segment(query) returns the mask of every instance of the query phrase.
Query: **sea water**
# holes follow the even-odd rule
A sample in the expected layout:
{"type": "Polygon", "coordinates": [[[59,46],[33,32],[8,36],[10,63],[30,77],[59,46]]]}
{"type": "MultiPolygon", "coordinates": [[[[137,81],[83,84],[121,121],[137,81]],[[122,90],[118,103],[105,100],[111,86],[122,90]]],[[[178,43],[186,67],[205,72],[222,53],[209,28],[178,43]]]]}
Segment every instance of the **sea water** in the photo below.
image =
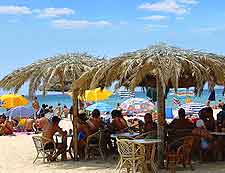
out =
{"type": "MultiPolygon", "coordinates": [[[[69,108],[72,104],[72,99],[70,96],[61,94],[60,93],[58,94],[44,96],[40,95],[37,96],[39,101],[40,105],[45,104],[49,105],[50,106],[56,106],[59,102],[62,106],[65,105],[69,108]]],[[[166,101],[166,107],[171,107],[175,110],[178,106],[174,104],[173,103],[173,98],[176,97],[183,105],[185,102],[185,98],[186,100],[187,96],[177,96],[175,95],[171,92],[169,92],[166,101]]],[[[208,99],[210,92],[207,90],[203,90],[201,96],[190,96],[191,100],[194,102],[202,103],[205,104],[208,99]]],[[[114,94],[116,95],[112,95],[109,99],[102,101],[116,107],[118,102],[119,104],[127,99],[121,98],[118,94],[114,94]]],[[[224,100],[224,98],[222,94],[223,93],[223,89],[215,89],[216,97],[216,101],[213,101],[212,104],[217,104],[219,100],[225,101],[224,100]]],[[[142,91],[139,91],[135,92],[135,97],[140,98],[147,98],[146,96],[146,92],[142,91]]],[[[5,112],[5,109],[0,109],[0,113],[5,112]]],[[[28,106],[31,106],[31,102],[30,105],[28,106]]]]}

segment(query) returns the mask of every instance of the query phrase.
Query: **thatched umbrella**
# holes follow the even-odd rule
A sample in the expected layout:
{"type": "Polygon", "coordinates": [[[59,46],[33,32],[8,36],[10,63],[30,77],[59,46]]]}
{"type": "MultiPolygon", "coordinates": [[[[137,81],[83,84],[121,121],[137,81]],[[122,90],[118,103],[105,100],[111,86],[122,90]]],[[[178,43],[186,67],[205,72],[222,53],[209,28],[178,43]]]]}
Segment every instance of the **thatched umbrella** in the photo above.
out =
{"type": "MultiPolygon", "coordinates": [[[[197,93],[201,93],[202,90],[205,83],[208,82],[211,89],[217,84],[224,85],[224,70],[225,65],[224,57],[209,53],[204,53],[200,51],[191,50],[187,50],[169,46],[164,44],[160,44],[144,49],[122,55],[113,59],[109,62],[98,66],[85,74],[78,80],[73,83],[73,90],[79,90],[82,94],[84,90],[101,86],[110,86],[113,82],[118,81],[117,86],[125,86],[133,91],[138,86],[149,87],[147,86],[157,87],[158,109],[158,116],[159,126],[158,132],[162,140],[164,139],[163,134],[164,129],[163,126],[165,101],[164,96],[165,88],[169,87],[177,89],[179,87],[195,87],[197,93]]],[[[163,151],[162,144],[160,148],[161,153],[163,151]]],[[[163,154],[158,155],[162,158],[163,154]]]]}
{"type": "Polygon", "coordinates": [[[14,90],[15,93],[20,89],[25,82],[29,81],[29,95],[32,96],[36,90],[40,89],[43,90],[43,94],[45,95],[47,90],[54,90],[52,89],[64,91],[65,87],[67,91],[73,80],[77,79],[85,72],[97,64],[102,60],[95,58],[92,56],[85,53],[73,53],[71,54],[67,54],[59,55],[44,59],[24,67],[16,70],[4,77],[0,82],[0,88],[7,90],[14,90]],[[58,84],[57,87],[54,88],[55,84],[58,84]]]}
{"type": "MultiPolygon", "coordinates": [[[[45,59],[39,61],[27,66],[16,70],[9,74],[0,81],[0,88],[7,90],[14,90],[15,93],[20,89],[25,82],[29,82],[29,96],[32,96],[36,90],[41,89],[45,95],[47,90],[61,91],[68,90],[73,80],[78,79],[82,74],[98,64],[104,61],[103,59],[98,59],[92,56],[85,53],[81,54],[82,53],[75,53],[69,54],[59,55],[45,59]]],[[[73,104],[75,105],[73,111],[74,116],[73,120],[74,138],[75,140],[77,137],[77,124],[78,104],[77,97],[73,97],[73,104]]],[[[77,156],[77,142],[74,145],[74,155],[77,156]]]]}

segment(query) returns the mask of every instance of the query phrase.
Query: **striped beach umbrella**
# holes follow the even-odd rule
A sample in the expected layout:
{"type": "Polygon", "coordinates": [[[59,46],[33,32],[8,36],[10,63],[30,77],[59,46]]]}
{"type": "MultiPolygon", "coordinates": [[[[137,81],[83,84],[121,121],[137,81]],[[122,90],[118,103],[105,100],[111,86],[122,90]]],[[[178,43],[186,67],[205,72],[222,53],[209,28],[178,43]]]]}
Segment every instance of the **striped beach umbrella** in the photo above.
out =
{"type": "Polygon", "coordinates": [[[200,110],[204,107],[205,107],[205,105],[201,103],[191,102],[192,103],[187,103],[180,106],[179,108],[182,108],[186,110],[184,111],[188,114],[195,114],[195,115],[199,113],[200,110]]]}
{"type": "Polygon", "coordinates": [[[131,98],[125,101],[120,104],[120,108],[122,109],[123,113],[134,114],[146,113],[151,111],[155,108],[154,104],[150,101],[146,99],[142,98],[131,98]]]}

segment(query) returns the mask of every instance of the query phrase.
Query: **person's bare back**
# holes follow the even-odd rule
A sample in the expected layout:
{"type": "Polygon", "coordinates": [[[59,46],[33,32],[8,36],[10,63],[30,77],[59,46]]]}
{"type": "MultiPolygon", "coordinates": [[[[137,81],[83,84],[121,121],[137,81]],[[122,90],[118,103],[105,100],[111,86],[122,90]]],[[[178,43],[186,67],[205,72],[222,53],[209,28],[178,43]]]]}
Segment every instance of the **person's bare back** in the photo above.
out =
{"type": "Polygon", "coordinates": [[[26,120],[25,129],[28,133],[29,132],[33,131],[33,129],[34,119],[29,118],[26,120]]]}

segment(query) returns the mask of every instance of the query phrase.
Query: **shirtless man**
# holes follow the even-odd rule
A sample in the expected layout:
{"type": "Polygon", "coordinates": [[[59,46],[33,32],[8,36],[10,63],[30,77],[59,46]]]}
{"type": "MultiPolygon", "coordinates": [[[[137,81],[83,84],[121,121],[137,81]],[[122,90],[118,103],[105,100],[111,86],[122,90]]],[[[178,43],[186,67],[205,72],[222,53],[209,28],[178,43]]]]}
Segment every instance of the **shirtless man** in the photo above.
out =
{"type": "Polygon", "coordinates": [[[0,118],[0,135],[9,135],[13,134],[14,129],[13,128],[13,123],[7,120],[6,121],[6,116],[5,115],[1,115],[0,118]]]}
{"type": "MultiPolygon", "coordinates": [[[[54,147],[54,142],[55,144],[53,137],[57,131],[58,132],[63,136],[61,137],[66,138],[67,131],[62,131],[62,130],[59,126],[60,118],[59,118],[56,116],[54,116],[51,122],[48,122],[48,124],[44,129],[42,134],[43,140],[44,145],[45,143],[44,149],[53,149],[54,147]]],[[[56,160],[56,159],[59,155],[64,153],[66,150],[66,148],[68,147],[61,143],[57,143],[56,146],[57,151],[53,156],[48,158],[48,159],[52,161],[56,160]]]]}
{"type": "Polygon", "coordinates": [[[28,118],[27,120],[26,118],[25,129],[27,132],[32,132],[34,130],[33,127],[34,123],[34,119],[30,118],[28,118]]]}
{"type": "Polygon", "coordinates": [[[46,117],[42,117],[37,119],[36,118],[35,125],[36,130],[42,130],[40,131],[44,130],[44,129],[48,124],[48,119],[46,117]]]}
{"type": "Polygon", "coordinates": [[[89,118],[90,119],[86,121],[89,128],[89,135],[90,135],[98,131],[101,125],[100,112],[98,109],[94,109],[92,112],[92,116],[89,118]]]}

